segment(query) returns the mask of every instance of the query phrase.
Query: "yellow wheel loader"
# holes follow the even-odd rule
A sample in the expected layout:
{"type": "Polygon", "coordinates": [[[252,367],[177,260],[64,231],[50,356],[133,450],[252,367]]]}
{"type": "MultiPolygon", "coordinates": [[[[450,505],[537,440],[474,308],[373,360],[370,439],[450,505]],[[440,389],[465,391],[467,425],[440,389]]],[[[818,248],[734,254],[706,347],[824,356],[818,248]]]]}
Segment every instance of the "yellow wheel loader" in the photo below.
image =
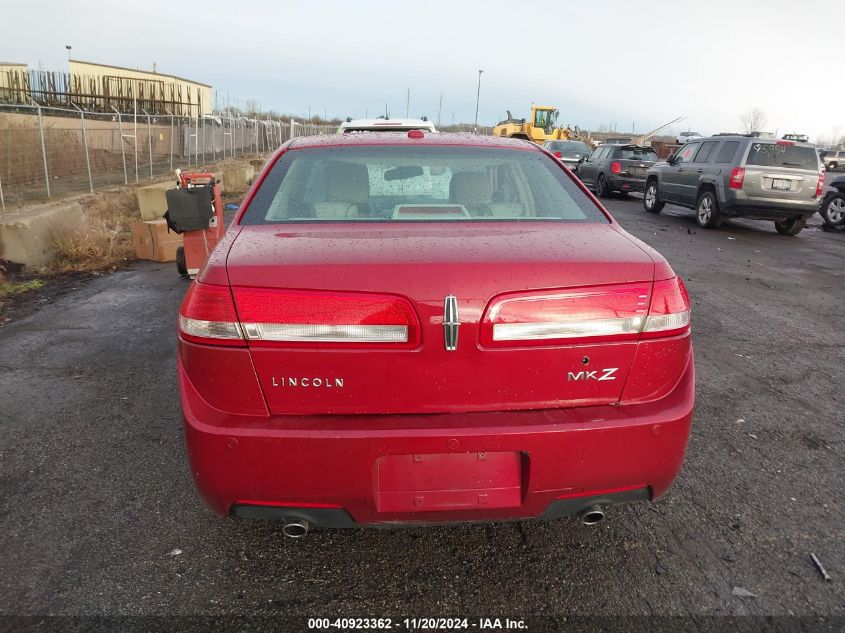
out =
{"type": "Polygon", "coordinates": [[[509,110],[507,112],[508,118],[498,123],[493,129],[493,136],[520,138],[532,141],[539,144],[552,140],[567,140],[571,137],[569,128],[558,127],[559,110],[554,107],[532,105],[530,109],[530,116],[527,120],[514,118],[509,110]]]}

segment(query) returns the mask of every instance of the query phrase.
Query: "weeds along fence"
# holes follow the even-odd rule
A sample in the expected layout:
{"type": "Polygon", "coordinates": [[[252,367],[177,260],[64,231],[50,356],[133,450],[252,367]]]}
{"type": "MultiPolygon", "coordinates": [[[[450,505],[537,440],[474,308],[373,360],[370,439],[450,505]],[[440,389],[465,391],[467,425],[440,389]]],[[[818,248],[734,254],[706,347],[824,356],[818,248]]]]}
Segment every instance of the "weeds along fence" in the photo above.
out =
{"type": "Polygon", "coordinates": [[[153,180],[170,173],[177,168],[201,168],[230,159],[258,155],[273,151],[291,137],[330,133],[336,128],[292,121],[260,120],[243,117],[209,116],[197,118],[149,114],[145,112],[107,114],[76,109],[18,105],[0,105],[0,213],[13,211],[26,204],[78,193],[94,192],[104,188],[153,180]]]}

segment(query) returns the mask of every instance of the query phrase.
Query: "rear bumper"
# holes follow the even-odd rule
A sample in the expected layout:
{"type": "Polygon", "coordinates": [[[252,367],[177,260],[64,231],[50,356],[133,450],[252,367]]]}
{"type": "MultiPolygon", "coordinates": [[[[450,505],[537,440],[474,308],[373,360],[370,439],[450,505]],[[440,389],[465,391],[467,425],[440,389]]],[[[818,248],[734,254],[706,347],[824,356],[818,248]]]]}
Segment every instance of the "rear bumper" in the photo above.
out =
{"type": "Polygon", "coordinates": [[[635,192],[643,193],[645,184],[645,177],[640,178],[626,177],[611,177],[609,180],[609,186],[613,191],[635,192]]]}
{"type": "Polygon", "coordinates": [[[694,364],[690,354],[688,365],[676,387],[660,400],[642,404],[508,412],[373,416],[234,416],[213,408],[201,398],[179,366],[181,397],[190,466],[198,489],[215,513],[250,518],[305,518],[317,526],[340,527],[386,524],[426,524],[446,522],[553,518],[574,514],[595,503],[609,504],[657,498],[666,492],[680,469],[689,436],[694,404],[694,364]],[[474,460],[493,459],[503,457],[503,467],[474,469],[474,460]],[[424,471],[433,464],[458,464],[453,473],[451,468],[424,471]]]}
{"type": "Polygon", "coordinates": [[[720,209],[723,214],[728,216],[770,220],[781,220],[798,216],[808,217],[817,212],[820,206],[821,198],[807,198],[799,200],[781,199],[768,199],[750,198],[742,192],[735,192],[731,190],[726,190],[726,198],[720,209]]]}

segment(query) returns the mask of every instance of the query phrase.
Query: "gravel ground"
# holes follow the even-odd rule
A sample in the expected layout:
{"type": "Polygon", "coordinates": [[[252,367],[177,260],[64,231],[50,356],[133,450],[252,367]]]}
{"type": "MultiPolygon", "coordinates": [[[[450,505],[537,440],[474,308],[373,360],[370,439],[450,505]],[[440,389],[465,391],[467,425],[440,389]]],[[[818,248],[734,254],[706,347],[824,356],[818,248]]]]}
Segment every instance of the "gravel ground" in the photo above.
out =
{"type": "MultiPolygon", "coordinates": [[[[174,317],[186,284],[171,265],[139,263],[133,269],[91,279],[0,330],[0,615],[171,616],[267,616],[270,622],[314,616],[462,615],[537,618],[548,615],[780,616],[773,620],[712,618],[710,623],[776,623],[787,631],[810,625],[784,616],[834,616],[822,630],[845,629],[845,533],[843,529],[845,336],[843,332],[845,234],[822,232],[817,222],[795,238],[777,236],[771,223],[735,221],[714,232],[698,229],[691,212],[667,206],[662,216],[646,216],[638,199],[608,200],[608,207],[628,230],[661,251],[686,280],[693,300],[699,403],[685,466],[675,486],[660,503],[613,508],[604,524],[587,529],[576,520],[393,530],[322,531],[298,541],[283,538],[278,524],[218,519],[207,510],[195,492],[186,464],[175,378],[174,317]],[[813,551],[833,578],[826,583],[808,559],[813,551]]],[[[18,628],[36,628],[37,620],[13,621],[18,628]]]]}

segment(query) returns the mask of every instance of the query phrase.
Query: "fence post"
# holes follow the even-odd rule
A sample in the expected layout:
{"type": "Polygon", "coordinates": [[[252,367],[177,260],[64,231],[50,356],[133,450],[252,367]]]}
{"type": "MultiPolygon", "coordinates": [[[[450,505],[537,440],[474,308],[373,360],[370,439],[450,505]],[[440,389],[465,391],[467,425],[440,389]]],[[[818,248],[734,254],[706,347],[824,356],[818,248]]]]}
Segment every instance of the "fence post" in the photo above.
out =
{"type": "Polygon", "coordinates": [[[119,133],[119,137],[121,149],[122,162],[124,174],[124,180],[126,185],[128,185],[128,177],[125,158],[125,151],[124,136],[122,130],[122,121],[121,114],[116,108],[112,107],[112,109],[116,112],[118,117],[119,133]]]}
{"type": "Polygon", "coordinates": [[[134,127],[134,132],[133,143],[134,151],[135,173],[135,179],[136,183],[139,182],[138,165],[138,141],[137,118],[137,99],[133,97],[134,127]]]}
{"type": "Polygon", "coordinates": [[[202,151],[203,158],[203,165],[207,164],[206,153],[206,130],[205,117],[203,117],[202,122],[202,130],[203,152],[202,151]]]}
{"type": "Polygon", "coordinates": [[[174,130],[174,116],[175,115],[171,114],[170,121],[170,161],[169,166],[171,173],[173,170],[173,152],[174,130]]]}
{"type": "Polygon", "coordinates": [[[51,197],[50,178],[49,179],[48,163],[46,155],[46,149],[42,115],[41,106],[37,104],[37,110],[39,126],[41,148],[45,177],[46,193],[48,198],[51,197]]]}
{"type": "Polygon", "coordinates": [[[148,129],[148,146],[150,162],[150,179],[153,180],[154,179],[153,172],[153,163],[152,142],[151,121],[150,114],[143,110],[147,117],[148,129]]]}
{"type": "Polygon", "coordinates": [[[199,138],[199,110],[197,116],[195,120],[195,132],[194,136],[195,140],[195,165],[199,165],[199,154],[198,150],[199,138]]]}
{"type": "Polygon", "coordinates": [[[75,103],[71,102],[71,104],[80,112],[82,131],[82,136],[85,155],[86,165],[89,184],[89,192],[94,193],[88,146],[87,141],[87,134],[85,122],[84,113],[82,109],[78,107],[75,103]]]}

